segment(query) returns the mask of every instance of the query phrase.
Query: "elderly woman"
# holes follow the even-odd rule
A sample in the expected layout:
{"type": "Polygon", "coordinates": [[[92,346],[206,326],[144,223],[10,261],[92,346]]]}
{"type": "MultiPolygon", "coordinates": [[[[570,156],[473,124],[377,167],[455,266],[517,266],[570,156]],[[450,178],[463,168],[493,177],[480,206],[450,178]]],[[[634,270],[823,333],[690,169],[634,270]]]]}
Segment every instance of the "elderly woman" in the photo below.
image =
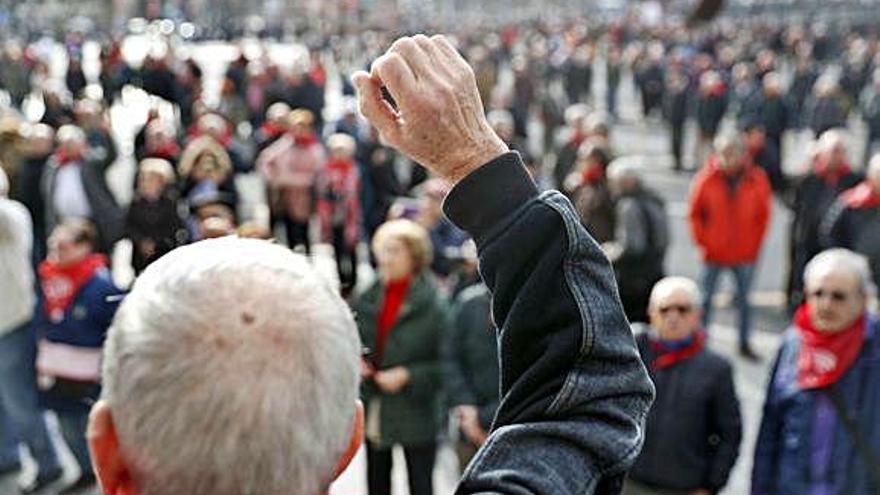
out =
{"type": "Polygon", "coordinates": [[[428,268],[431,261],[431,244],[426,230],[415,222],[402,219],[388,222],[378,229],[373,239],[373,250],[378,262],[379,277],[376,283],[357,299],[354,307],[362,340],[367,349],[362,365],[363,397],[366,408],[366,434],[369,495],[388,495],[391,491],[392,446],[399,445],[403,447],[406,458],[410,491],[411,495],[430,495],[432,491],[432,477],[439,420],[439,393],[442,378],[441,341],[447,322],[446,306],[431,278],[428,268]]]}
{"type": "Polygon", "coordinates": [[[288,245],[291,249],[302,244],[306,253],[310,253],[309,224],[314,208],[313,190],[316,184],[317,173],[326,161],[326,152],[315,132],[314,125],[315,117],[309,110],[297,109],[290,112],[287,120],[289,131],[259,154],[256,164],[257,169],[266,181],[272,214],[272,224],[283,222],[286,230],[288,245]]]}
{"type": "Polygon", "coordinates": [[[880,487],[877,453],[880,449],[880,358],[880,321],[867,311],[868,300],[875,291],[867,262],[863,257],[844,249],[832,249],[820,253],[807,264],[804,275],[806,302],[798,309],[786,334],[770,379],[755,454],[752,484],[752,495],[839,494],[860,495],[877,494],[880,487]]]}

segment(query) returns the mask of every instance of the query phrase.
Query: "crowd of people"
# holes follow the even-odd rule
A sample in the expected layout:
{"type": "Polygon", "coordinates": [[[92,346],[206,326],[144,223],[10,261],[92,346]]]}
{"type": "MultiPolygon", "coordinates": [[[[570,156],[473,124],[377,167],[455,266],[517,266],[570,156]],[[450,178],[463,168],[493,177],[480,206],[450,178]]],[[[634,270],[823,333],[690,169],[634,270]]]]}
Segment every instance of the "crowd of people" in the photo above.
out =
{"type": "MultiPolygon", "coordinates": [[[[368,31],[327,35],[292,67],[239,53],[224,72],[216,100],[204,93],[203,71],[194,59],[148,55],[139,67],[128,65],[119,41],[102,46],[99,77],[91,81],[82,69],[83,36],[71,35],[64,41],[69,59],[63,81],[55,80],[36,47],[7,41],[0,62],[0,86],[8,95],[0,126],[0,274],[0,348],[0,474],[20,470],[18,444],[26,445],[39,469],[21,492],[37,493],[64,476],[41,411],[55,411],[64,440],[79,465],[79,476],[61,493],[76,493],[97,483],[85,437],[88,412],[101,393],[101,350],[116,309],[128,288],[113,285],[111,258],[120,240],[131,242],[131,268],[139,275],[172,250],[207,239],[230,236],[270,239],[309,256],[317,243],[333,246],[339,293],[357,317],[369,494],[391,493],[392,447],[403,446],[411,495],[430,495],[438,441],[450,432],[463,469],[500,424],[525,414],[515,403],[502,403],[499,391],[529,400],[510,380],[520,362],[502,370],[497,359],[499,314],[498,289],[481,282],[476,251],[488,244],[485,220],[470,212],[456,225],[443,212],[443,202],[462,177],[436,172],[437,155],[414,155],[397,145],[379,116],[356,109],[366,90],[347,75],[379,58],[397,34],[368,31]],[[128,85],[173,105],[171,116],[153,107],[133,138],[132,157],[123,155],[108,114],[128,85]],[[107,170],[126,158],[135,161],[131,203],[120,204],[108,183],[107,170]],[[239,178],[256,176],[264,191],[265,216],[245,204],[239,178]],[[343,96],[339,119],[326,118],[330,77],[339,77],[343,96]],[[37,96],[45,107],[37,122],[24,118],[22,103],[37,96]],[[370,264],[378,277],[364,283],[362,266],[370,264]]],[[[755,459],[753,494],[869,494],[880,488],[873,469],[880,440],[874,359],[879,325],[868,309],[880,279],[880,153],[880,44],[861,26],[776,26],[758,22],[737,30],[726,24],[692,32],[679,25],[643,26],[625,19],[601,25],[584,21],[512,24],[489,31],[453,31],[458,50],[469,63],[492,137],[514,152],[536,188],[560,190],[558,201],[568,204],[612,266],[621,308],[636,330],[636,345],[658,397],[646,420],[644,447],[622,489],[631,494],[710,494],[722,490],[739,453],[742,428],[730,362],[706,349],[719,279],[728,270],[735,278],[740,355],[759,361],[749,338],[754,325],[748,296],[775,204],[792,212],[789,259],[772,262],[789,270],[786,313],[793,321],[772,371],[755,459]],[[693,172],[687,217],[693,244],[704,264],[701,283],[667,275],[665,260],[673,235],[664,201],[612,133],[622,121],[616,96],[624,75],[632,75],[644,120],[668,127],[673,171],[693,172]],[[784,169],[787,131],[810,130],[816,139],[800,174],[784,169]],[[860,120],[867,131],[864,154],[851,157],[846,146],[860,120]],[[594,94],[594,70],[604,63],[605,94],[594,94]],[[697,128],[693,150],[684,150],[689,121],[697,128]]],[[[441,143],[446,156],[471,159],[456,143],[441,143]]],[[[396,95],[386,94],[383,111],[398,112],[396,95]]],[[[246,326],[261,316],[247,313],[240,316],[246,326]]]]}

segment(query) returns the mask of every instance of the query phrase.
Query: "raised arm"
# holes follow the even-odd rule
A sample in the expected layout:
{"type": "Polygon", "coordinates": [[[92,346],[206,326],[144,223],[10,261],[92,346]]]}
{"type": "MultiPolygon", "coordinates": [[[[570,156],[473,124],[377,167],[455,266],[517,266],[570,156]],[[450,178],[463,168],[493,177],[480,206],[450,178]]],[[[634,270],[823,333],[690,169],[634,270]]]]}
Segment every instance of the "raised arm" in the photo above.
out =
{"type": "Polygon", "coordinates": [[[473,460],[456,493],[554,494],[618,493],[623,474],[638,453],[642,437],[641,426],[654,391],[638,355],[629,326],[621,308],[610,264],[581,224],[569,201],[556,191],[539,195],[518,154],[509,152],[485,121],[472,70],[444,37],[403,38],[373,64],[371,74],[359,73],[354,76],[362,112],[377,128],[385,141],[456,184],[444,203],[447,215],[476,239],[480,253],[481,272],[493,295],[493,314],[500,333],[502,401],[489,440],[473,460]],[[396,109],[381,97],[383,85],[397,103],[396,109]]]}

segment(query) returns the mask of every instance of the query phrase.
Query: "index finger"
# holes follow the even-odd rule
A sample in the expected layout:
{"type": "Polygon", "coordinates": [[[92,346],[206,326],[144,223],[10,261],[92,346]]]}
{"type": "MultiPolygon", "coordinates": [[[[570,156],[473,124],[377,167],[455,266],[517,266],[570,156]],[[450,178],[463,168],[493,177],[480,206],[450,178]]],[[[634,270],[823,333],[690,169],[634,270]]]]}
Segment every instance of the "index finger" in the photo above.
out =
{"type": "Polygon", "coordinates": [[[414,92],[416,87],[416,78],[412,71],[403,58],[398,53],[387,53],[374,61],[371,67],[371,77],[381,81],[401,109],[405,108],[408,100],[414,92]]]}

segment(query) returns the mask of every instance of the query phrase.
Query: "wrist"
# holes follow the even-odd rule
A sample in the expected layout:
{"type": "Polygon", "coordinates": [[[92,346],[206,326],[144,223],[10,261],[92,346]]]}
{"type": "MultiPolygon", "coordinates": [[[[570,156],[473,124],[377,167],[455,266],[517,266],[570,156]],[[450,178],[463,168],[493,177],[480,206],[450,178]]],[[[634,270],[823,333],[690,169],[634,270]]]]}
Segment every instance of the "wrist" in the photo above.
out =
{"type": "Polygon", "coordinates": [[[475,146],[471,147],[472,151],[464,157],[459,165],[455,165],[449,168],[449,171],[444,174],[445,178],[454,185],[469,175],[474,171],[491,162],[500,156],[509,151],[509,147],[492,131],[489,131],[484,141],[475,146]]]}

